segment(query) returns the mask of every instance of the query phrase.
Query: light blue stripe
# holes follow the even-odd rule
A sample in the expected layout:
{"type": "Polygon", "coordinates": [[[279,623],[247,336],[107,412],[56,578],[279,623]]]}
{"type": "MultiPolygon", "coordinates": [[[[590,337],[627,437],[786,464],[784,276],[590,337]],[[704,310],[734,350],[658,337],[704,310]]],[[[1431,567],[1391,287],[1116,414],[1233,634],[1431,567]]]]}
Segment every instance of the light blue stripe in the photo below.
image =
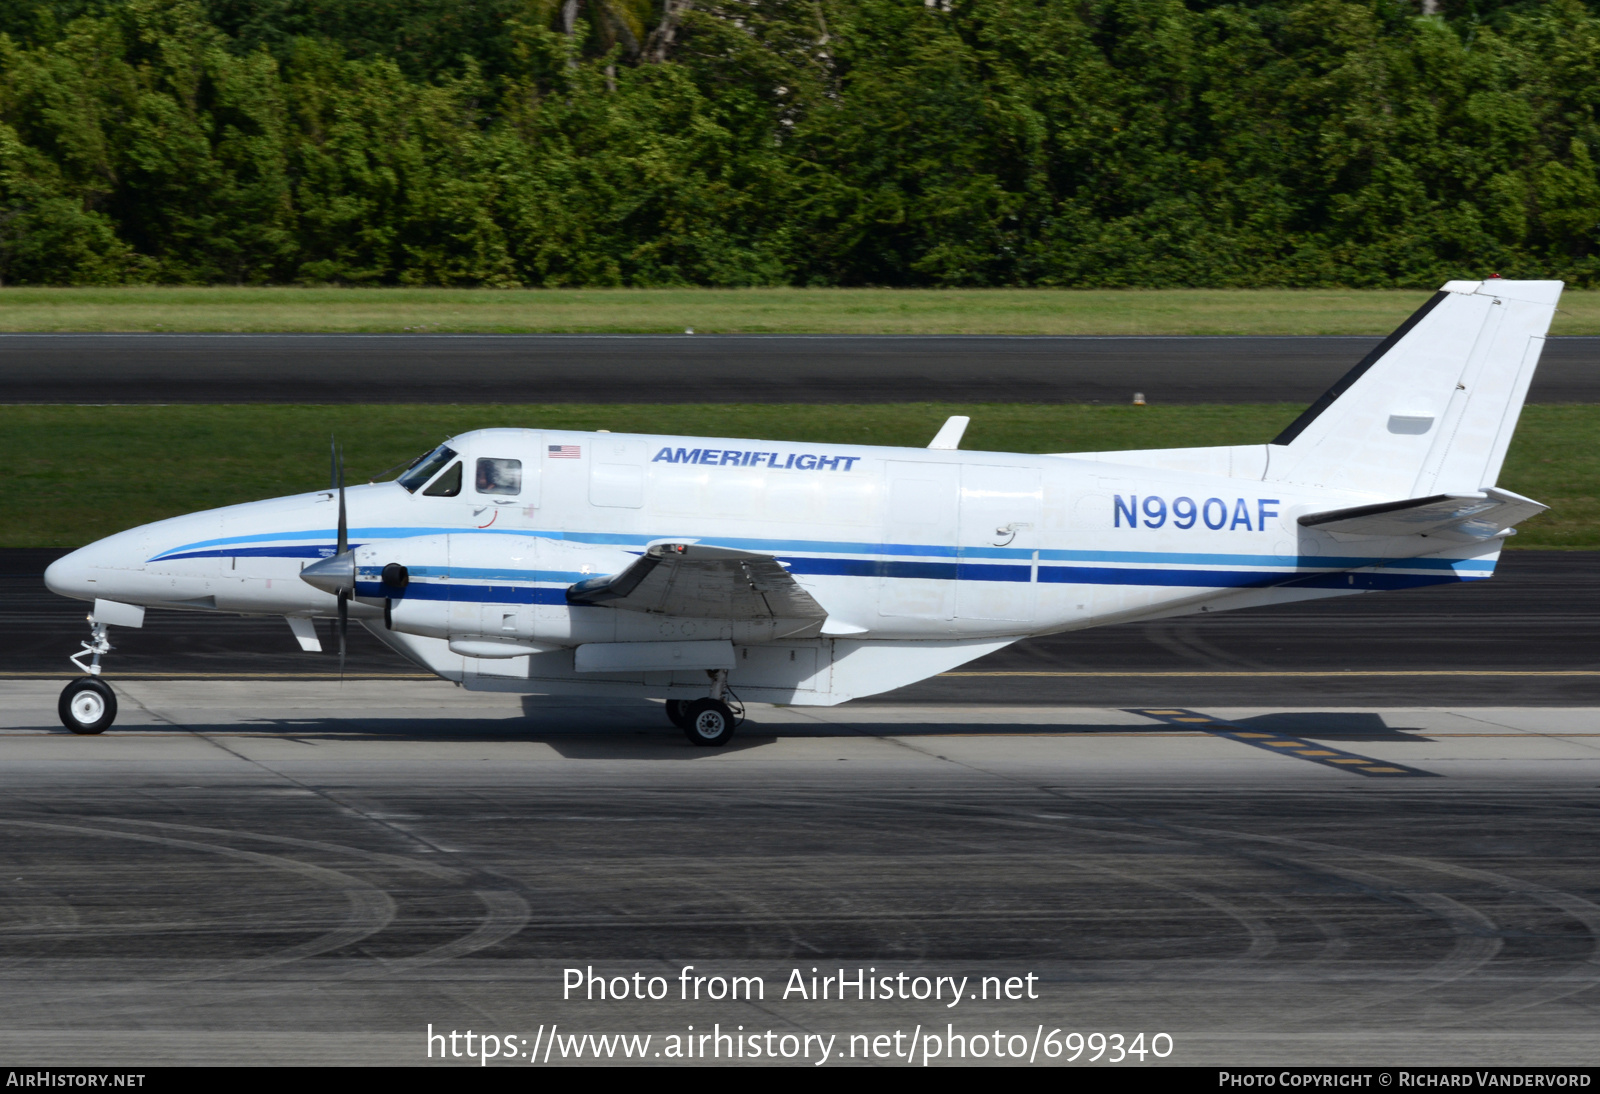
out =
{"type": "MultiPolygon", "coordinates": [[[[412,579],[429,578],[451,580],[539,582],[569,585],[596,575],[564,571],[410,566],[407,571],[412,579]]],[[[358,569],[361,576],[375,579],[381,575],[383,566],[363,566],[358,569]]]]}
{"type": "MultiPolygon", "coordinates": [[[[323,539],[336,540],[337,533],[335,528],[316,530],[289,531],[229,537],[198,541],[171,549],[161,554],[157,558],[176,552],[215,546],[269,541],[323,539]]],[[[347,533],[349,537],[378,538],[406,538],[428,535],[462,534],[461,530],[437,527],[424,528],[388,527],[350,528],[347,533]]],[[[541,533],[516,531],[497,534],[518,534],[536,536],[541,533]]]]}

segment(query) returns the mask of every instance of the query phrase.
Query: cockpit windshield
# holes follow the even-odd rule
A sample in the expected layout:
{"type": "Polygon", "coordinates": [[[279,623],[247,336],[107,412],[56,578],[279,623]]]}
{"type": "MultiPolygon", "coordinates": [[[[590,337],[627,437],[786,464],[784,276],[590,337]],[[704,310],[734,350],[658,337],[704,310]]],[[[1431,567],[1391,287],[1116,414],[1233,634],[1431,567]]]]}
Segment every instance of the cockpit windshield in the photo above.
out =
{"type": "Polygon", "coordinates": [[[418,488],[427,482],[450,461],[456,457],[457,453],[446,445],[441,445],[420,460],[396,480],[409,492],[415,493],[418,488]]]}

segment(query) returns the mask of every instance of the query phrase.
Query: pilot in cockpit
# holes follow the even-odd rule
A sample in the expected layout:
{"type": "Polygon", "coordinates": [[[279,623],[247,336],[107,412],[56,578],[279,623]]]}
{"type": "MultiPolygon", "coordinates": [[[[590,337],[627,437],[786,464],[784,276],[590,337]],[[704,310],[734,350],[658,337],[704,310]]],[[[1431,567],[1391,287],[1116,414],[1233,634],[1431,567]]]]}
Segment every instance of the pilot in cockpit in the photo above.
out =
{"type": "Polygon", "coordinates": [[[482,458],[477,460],[475,477],[476,491],[481,494],[494,494],[515,495],[520,493],[521,477],[521,460],[482,458]]]}

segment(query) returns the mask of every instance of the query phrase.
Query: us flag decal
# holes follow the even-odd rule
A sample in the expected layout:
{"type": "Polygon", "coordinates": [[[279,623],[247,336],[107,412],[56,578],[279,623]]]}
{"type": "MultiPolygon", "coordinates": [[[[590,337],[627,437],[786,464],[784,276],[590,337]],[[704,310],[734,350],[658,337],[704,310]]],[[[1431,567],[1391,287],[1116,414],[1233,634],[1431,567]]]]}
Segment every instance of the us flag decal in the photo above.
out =
{"type": "Polygon", "coordinates": [[[549,458],[581,458],[581,446],[573,445],[548,445],[548,454],[549,458]]]}

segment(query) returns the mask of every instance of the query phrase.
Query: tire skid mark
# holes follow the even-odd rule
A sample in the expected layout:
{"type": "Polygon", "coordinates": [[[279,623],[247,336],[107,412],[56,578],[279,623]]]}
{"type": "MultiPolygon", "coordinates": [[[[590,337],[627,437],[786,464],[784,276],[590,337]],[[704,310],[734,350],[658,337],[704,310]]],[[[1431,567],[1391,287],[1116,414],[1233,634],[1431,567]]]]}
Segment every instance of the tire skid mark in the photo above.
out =
{"type": "MultiPolygon", "coordinates": [[[[1250,937],[1250,944],[1244,953],[1232,957],[1211,959],[1218,961],[1259,961],[1275,951],[1279,944],[1276,932],[1263,920],[1232,902],[1175,881],[1156,879],[1148,875],[1119,870],[1105,865],[1070,859],[1059,865],[1116,878],[1120,881],[1162,889],[1204,905],[1239,923],[1250,937]]],[[[994,813],[992,809],[985,814],[980,803],[972,805],[973,819],[1048,831],[1050,827],[1028,818],[994,813]]],[[[958,837],[950,837],[942,841],[945,846],[962,847],[974,855],[993,856],[992,845],[958,837]]],[[[1167,845],[1190,846],[1193,842],[1140,834],[1127,833],[1142,841],[1167,845]]],[[[883,812],[884,799],[877,799],[878,810],[852,809],[857,813],[883,812]]],[[[997,918],[998,914],[986,909],[984,918],[997,918]]],[[[1050,919],[1050,912],[1040,911],[1037,918],[1050,919]]],[[[889,808],[897,813],[893,802],[888,802],[889,808]]],[[[1025,912],[1016,918],[1027,918],[1025,912]]]]}
{"type": "MultiPolygon", "coordinates": [[[[1262,919],[1231,902],[1178,882],[1153,878],[1148,874],[1133,873],[1102,865],[1092,865],[1079,860],[1068,860],[1065,865],[1114,877],[1121,881],[1161,888],[1210,907],[1237,921],[1251,937],[1251,944],[1244,954],[1222,960],[1261,960],[1276,950],[1279,944],[1276,932],[1262,919]]],[[[1009,826],[1049,831],[1056,828],[1029,817],[991,811],[987,815],[975,814],[975,819],[1009,826]]],[[[1148,844],[1184,848],[1193,847],[1193,841],[1142,833],[1127,832],[1114,834],[1148,844]]],[[[992,854],[987,845],[956,839],[947,839],[946,844],[961,844],[974,854],[992,854]]],[[[1105,835],[1113,833],[1097,828],[1077,830],[1105,835]]],[[[974,804],[974,811],[981,809],[981,805],[974,804]]],[[[1105,818],[1096,818],[1102,824],[1105,818]]]]}
{"type": "MultiPolygon", "coordinates": [[[[1442,1020],[1429,1021],[1428,1026],[1448,1026],[1527,1009],[1586,991],[1600,983],[1600,907],[1577,895],[1526,882],[1495,872],[1431,859],[1380,852],[1366,852],[1331,844],[1256,833],[1231,833],[1235,838],[1301,848],[1323,853],[1359,856],[1489,884],[1503,893],[1528,898],[1563,912],[1580,923],[1593,939],[1589,955],[1558,976],[1550,978],[1543,984],[1442,1020]]],[[[1391,994],[1391,999],[1431,990],[1438,985],[1429,985],[1404,992],[1391,994]]],[[[1465,907],[1439,894],[1431,894],[1459,907],[1465,907]]],[[[1411,896],[1403,891],[1396,895],[1411,896]]]]}
{"type": "Polygon", "coordinates": [[[1495,872],[1436,860],[1386,854],[1377,854],[1383,858],[1465,879],[1485,882],[1510,895],[1529,898],[1564,913],[1581,924],[1592,939],[1589,955],[1562,974],[1547,980],[1545,984],[1508,996],[1493,1003],[1470,1009],[1460,1016],[1431,1024],[1452,1025],[1525,1009],[1582,992],[1600,983],[1600,906],[1574,894],[1523,881],[1495,872]]]}
{"type": "MultiPolygon", "coordinates": [[[[1249,857],[1274,861],[1319,875],[1330,875],[1354,883],[1376,897],[1395,897],[1412,904],[1431,916],[1447,923],[1456,934],[1450,953],[1414,974],[1413,979],[1426,982],[1400,990],[1372,994],[1362,999],[1317,1009],[1315,1013],[1322,1015],[1360,1009],[1433,990],[1437,987],[1466,977],[1492,960],[1504,946],[1498,926],[1483,914],[1443,894],[1416,890],[1377,874],[1303,857],[1288,855],[1257,855],[1249,857]]],[[[1213,830],[1193,829],[1210,837],[1230,835],[1213,830]]],[[[1345,854],[1356,856],[1360,853],[1344,849],[1345,854]]]]}
{"type": "MultiPolygon", "coordinates": [[[[386,961],[376,970],[356,970],[345,978],[398,972],[446,961],[486,948],[515,935],[527,924],[532,910],[522,897],[510,891],[473,889],[473,893],[485,907],[485,920],[469,934],[408,957],[386,961]]],[[[418,873],[440,880],[459,884],[468,881],[471,875],[466,871],[386,852],[377,852],[330,842],[244,831],[131,818],[114,818],[117,823],[142,825],[312,849],[418,873]]]]}
{"type": "Polygon", "coordinates": [[[1343,930],[1336,924],[1314,911],[1298,906],[1278,894],[1268,894],[1268,899],[1284,909],[1285,913],[1305,919],[1317,929],[1324,939],[1320,952],[1293,969],[1288,969],[1279,975],[1283,978],[1303,976],[1306,969],[1336,961],[1346,956],[1352,948],[1350,940],[1343,930]]]}
{"type": "MultiPolygon", "coordinates": [[[[260,957],[228,962],[208,971],[156,975],[150,979],[156,986],[171,986],[237,977],[284,966],[321,954],[344,948],[383,930],[394,918],[397,908],[388,893],[353,875],[296,860],[202,842],[150,834],[121,832],[108,828],[0,818],[0,826],[45,831],[108,837],[215,855],[296,874],[343,894],[349,906],[346,923],[314,938],[260,957]]],[[[61,998],[102,997],[145,991],[147,986],[141,983],[63,993],[61,998]]]]}
{"type": "MultiPolygon", "coordinates": [[[[378,933],[394,919],[395,905],[389,894],[352,877],[357,886],[366,886],[371,891],[354,890],[381,914],[370,917],[361,930],[354,924],[263,958],[232,963],[203,974],[160,977],[144,983],[60,993],[57,1000],[102,999],[205,981],[223,981],[242,974],[252,974],[346,946],[378,933]]],[[[522,896],[505,890],[472,890],[485,909],[485,918],[471,933],[407,957],[308,979],[322,983],[390,977],[456,959],[504,941],[525,929],[531,911],[522,896]]],[[[148,825],[229,836],[245,836],[267,842],[314,846],[321,850],[374,859],[393,866],[408,867],[429,876],[464,880],[468,874],[430,863],[408,863],[404,858],[325,842],[151,821],[148,825]]],[[[109,828],[56,825],[26,821],[0,821],[6,824],[89,833],[160,843],[185,849],[192,847],[227,853],[233,849],[190,841],[118,832],[109,828]]],[[[302,991],[307,976],[290,983],[261,983],[215,990],[208,996],[214,1004],[230,1000],[250,1001],[302,991]]],[[[345,878],[350,876],[290,858],[240,851],[234,856],[267,863],[299,873],[345,878]]],[[[94,1012],[101,1019],[124,1014],[148,1015],[158,1008],[148,999],[134,1006],[98,1006],[94,1012]]],[[[178,998],[166,1005],[181,1009],[189,1004],[178,998]]]]}
{"type": "Polygon", "coordinates": [[[486,914],[482,923],[469,934],[411,956],[383,962],[382,966],[355,970],[338,978],[344,980],[366,979],[390,976],[453,960],[492,946],[516,935],[526,927],[531,916],[531,908],[520,895],[506,890],[474,890],[474,894],[484,905],[486,914]]]}
{"type": "MultiPolygon", "coordinates": [[[[1592,944],[1589,956],[1559,976],[1551,978],[1544,984],[1512,995],[1472,1011],[1458,1020],[1436,1023],[1440,1025],[1451,1025],[1464,1020],[1503,1015],[1551,1002],[1591,989],[1600,981],[1600,907],[1585,899],[1560,890],[1522,887],[1516,891],[1565,913],[1582,924],[1590,933],[1592,944]]],[[[1508,887],[1518,884],[1508,877],[1503,879],[1508,887]]]]}
{"type": "Polygon", "coordinates": [[[366,860],[376,864],[389,866],[452,882],[462,882],[470,878],[467,872],[428,861],[385,852],[371,851],[342,844],[240,830],[198,826],[137,818],[109,817],[103,819],[120,824],[139,825],[256,841],[323,851],[338,855],[366,860]]]}
{"type": "MultiPolygon", "coordinates": [[[[1315,875],[1333,874],[1375,893],[1400,897],[1450,924],[1458,936],[1450,953],[1418,974],[1420,978],[1446,983],[1461,979],[1493,959],[1503,946],[1498,927],[1484,915],[1442,894],[1414,891],[1374,874],[1329,865],[1315,860],[1279,855],[1258,855],[1246,856],[1257,860],[1291,865],[1315,875]]],[[[1168,843],[1178,846],[1194,846],[1194,841],[1101,827],[1081,827],[1076,831],[1133,840],[1142,843],[1168,843]]],[[[1231,833],[1163,822],[1162,827],[1177,832],[1187,831],[1213,838],[1231,833]]],[[[1431,984],[1386,996],[1384,1001],[1433,989],[1431,984]]],[[[1104,825],[1106,817],[1084,817],[1071,818],[1097,826],[1104,825]]],[[[1225,844],[1219,850],[1236,857],[1240,851],[1225,844]]],[[[1359,1009],[1373,1004],[1361,1002],[1352,1005],[1359,1009]]],[[[1356,851],[1340,849],[1344,854],[1359,855],[1356,851]]],[[[1349,1005],[1330,1009],[1349,1009],[1349,1005]]]]}

